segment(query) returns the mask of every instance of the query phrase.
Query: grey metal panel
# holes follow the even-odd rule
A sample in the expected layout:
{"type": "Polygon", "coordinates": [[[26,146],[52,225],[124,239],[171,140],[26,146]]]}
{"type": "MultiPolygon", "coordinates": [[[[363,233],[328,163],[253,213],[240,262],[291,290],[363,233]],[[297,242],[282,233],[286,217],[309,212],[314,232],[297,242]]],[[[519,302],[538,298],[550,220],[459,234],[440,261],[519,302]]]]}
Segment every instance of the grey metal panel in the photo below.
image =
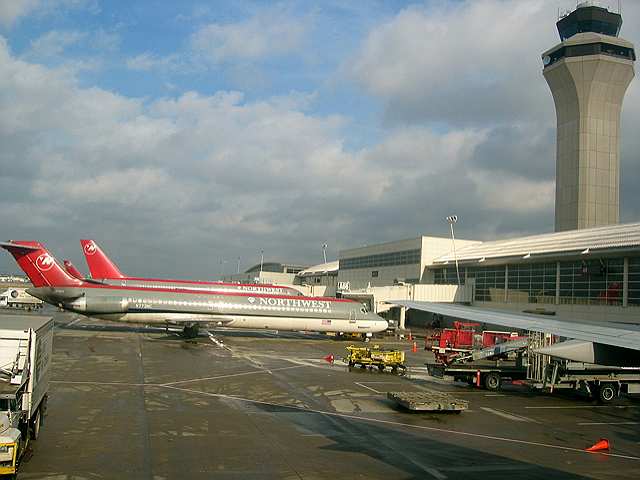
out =
{"type": "Polygon", "coordinates": [[[37,331],[52,320],[51,316],[20,315],[10,314],[4,314],[0,313],[0,331],[5,330],[24,331],[30,328],[37,331]]]}
{"type": "Polygon", "coordinates": [[[513,328],[547,333],[570,338],[632,349],[640,351],[640,331],[636,330],[588,323],[583,321],[559,320],[527,314],[492,310],[449,304],[444,304],[429,302],[419,302],[403,300],[389,300],[388,303],[456,318],[490,324],[502,325],[513,328]]]}

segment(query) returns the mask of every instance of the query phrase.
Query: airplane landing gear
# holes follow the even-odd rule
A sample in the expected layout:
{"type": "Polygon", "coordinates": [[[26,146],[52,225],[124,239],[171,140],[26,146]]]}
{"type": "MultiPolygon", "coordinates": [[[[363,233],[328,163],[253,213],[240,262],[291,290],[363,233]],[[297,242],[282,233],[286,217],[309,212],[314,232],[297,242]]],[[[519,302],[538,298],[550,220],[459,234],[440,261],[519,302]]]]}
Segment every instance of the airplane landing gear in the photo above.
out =
{"type": "Polygon", "coordinates": [[[189,325],[184,327],[182,335],[186,338],[191,339],[195,338],[198,336],[199,330],[199,326],[196,324],[192,325],[189,325]]]}

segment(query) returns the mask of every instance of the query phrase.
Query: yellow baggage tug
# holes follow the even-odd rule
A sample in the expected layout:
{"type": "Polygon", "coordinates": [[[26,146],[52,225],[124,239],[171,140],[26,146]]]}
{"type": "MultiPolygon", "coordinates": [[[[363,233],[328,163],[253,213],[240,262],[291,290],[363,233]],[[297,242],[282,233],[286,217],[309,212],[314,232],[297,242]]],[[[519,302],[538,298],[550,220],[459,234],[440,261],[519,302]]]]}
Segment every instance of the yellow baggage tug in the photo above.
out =
{"type": "Polygon", "coordinates": [[[373,347],[357,346],[351,345],[346,348],[349,353],[344,360],[350,367],[359,366],[362,368],[372,368],[376,367],[382,372],[386,368],[390,368],[393,373],[397,373],[404,374],[406,371],[404,351],[398,350],[384,350],[378,345],[373,345],[373,347]]]}

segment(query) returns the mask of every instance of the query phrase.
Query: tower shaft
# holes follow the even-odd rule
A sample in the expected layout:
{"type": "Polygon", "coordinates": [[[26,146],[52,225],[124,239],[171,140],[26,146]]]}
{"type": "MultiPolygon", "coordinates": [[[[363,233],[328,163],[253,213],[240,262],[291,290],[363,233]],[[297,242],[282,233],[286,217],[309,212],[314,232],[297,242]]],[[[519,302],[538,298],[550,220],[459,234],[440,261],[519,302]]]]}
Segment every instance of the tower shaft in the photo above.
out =
{"type": "Polygon", "coordinates": [[[585,228],[619,223],[619,180],[620,170],[619,153],[620,119],[623,96],[634,75],[633,65],[631,61],[603,55],[590,55],[564,59],[544,70],[544,75],[551,89],[555,103],[557,123],[556,203],[555,210],[555,231],[585,228]]]}
{"type": "Polygon", "coordinates": [[[620,119],[623,99],[627,88],[634,76],[635,53],[631,42],[600,32],[604,31],[617,33],[621,24],[620,16],[597,7],[579,8],[557,23],[563,41],[543,54],[544,76],[552,92],[556,110],[557,126],[555,230],[559,231],[594,227],[619,223],[620,141],[620,119]],[[609,22],[594,23],[593,18],[609,22]],[[597,27],[602,31],[592,31],[597,27]]]}

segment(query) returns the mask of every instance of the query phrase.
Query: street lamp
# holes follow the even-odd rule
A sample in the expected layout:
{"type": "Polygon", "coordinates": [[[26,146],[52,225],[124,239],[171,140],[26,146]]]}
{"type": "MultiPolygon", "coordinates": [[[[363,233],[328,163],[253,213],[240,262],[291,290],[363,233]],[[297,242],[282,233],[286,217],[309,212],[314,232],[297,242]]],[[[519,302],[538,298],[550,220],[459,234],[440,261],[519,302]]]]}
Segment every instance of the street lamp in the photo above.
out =
{"type": "Polygon", "coordinates": [[[461,286],[459,269],[458,262],[455,245],[454,225],[459,220],[457,215],[446,216],[446,219],[450,226],[453,250],[456,268],[458,286],[461,286]]]}
{"type": "Polygon", "coordinates": [[[325,264],[327,263],[326,250],[328,246],[327,243],[324,243],[322,246],[324,262],[325,264]]]}
{"type": "Polygon", "coordinates": [[[261,254],[260,269],[260,275],[262,272],[263,268],[264,254],[264,250],[261,250],[261,254]]]}

